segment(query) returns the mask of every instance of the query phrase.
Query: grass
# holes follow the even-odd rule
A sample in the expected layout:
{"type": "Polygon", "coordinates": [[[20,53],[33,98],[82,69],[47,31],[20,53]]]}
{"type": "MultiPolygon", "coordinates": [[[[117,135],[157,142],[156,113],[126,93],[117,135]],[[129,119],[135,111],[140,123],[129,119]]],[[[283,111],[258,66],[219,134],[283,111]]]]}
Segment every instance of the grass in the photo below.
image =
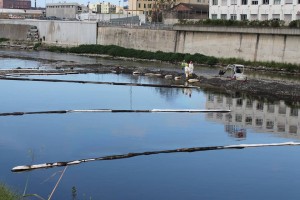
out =
{"type": "Polygon", "coordinates": [[[2,42],[9,41],[9,39],[5,38],[0,38],[0,44],[2,42]]]}
{"type": "Polygon", "coordinates": [[[85,54],[100,54],[109,55],[115,57],[120,57],[135,58],[153,60],[163,61],[173,63],[179,63],[183,60],[192,61],[196,64],[200,64],[212,66],[215,65],[225,65],[237,63],[242,64],[246,66],[257,67],[263,67],[275,70],[280,70],[290,72],[300,72],[300,65],[296,64],[287,63],[265,62],[257,62],[247,61],[242,59],[236,58],[219,58],[211,56],[207,56],[202,54],[197,53],[193,54],[185,53],[187,54],[179,53],[164,52],[160,51],[154,52],[133,49],[129,49],[113,45],[106,45],[108,46],[100,45],[80,45],[76,47],[62,47],[54,46],[46,47],[46,50],[54,52],[68,53],[85,54]]]}
{"type": "Polygon", "coordinates": [[[0,199],[3,200],[16,200],[21,199],[21,195],[16,192],[4,184],[2,183],[0,183],[0,199]]]}

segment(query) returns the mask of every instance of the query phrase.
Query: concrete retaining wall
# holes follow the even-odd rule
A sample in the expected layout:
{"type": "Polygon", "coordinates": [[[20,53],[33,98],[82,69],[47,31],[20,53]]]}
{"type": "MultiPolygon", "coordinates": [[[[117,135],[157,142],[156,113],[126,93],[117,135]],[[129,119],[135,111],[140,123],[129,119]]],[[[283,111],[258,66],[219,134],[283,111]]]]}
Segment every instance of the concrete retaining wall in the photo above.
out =
{"type": "Polygon", "coordinates": [[[15,39],[20,39],[25,38],[28,28],[27,26],[16,27],[15,24],[30,25],[37,26],[41,38],[44,43],[71,46],[83,44],[115,45],[123,47],[149,51],[154,51],[188,53],[192,54],[199,53],[210,56],[228,58],[233,57],[253,61],[270,61],[292,63],[296,63],[300,64],[300,29],[283,29],[261,28],[213,27],[174,26],[172,30],[158,30],[136,27],[138,28],[120,27],[97,27],[96,22],[68,21],[21,20],[0,20],[0,37],[15,39]]]}
{"type": "Polygon", "coordinates": [[[174,52],[176,43],[175,44],[176,35],[176,31],[164,30],[158,30],[146,29],[132,28],[110,27],[98,27],[98,35],[97,40],[99,45],[115,45],[127,48],[132,48],[141,50],[152,51],[174,52]]]}
{"type": "Polygon", "coordinates": [[[41,39],[43,39],[43,42],[50,44],[56,44],[60,45],[73,46],[83,44],[96,44],[96,40],[97,28],[96,22],[69,21],[57,21],[35,20],[0,20],[0,24],[15,24],[30,25],[37,26],[41,39]]]}
{"type": "Polygon", "coordinates": [[[213,27],[215,28],[203,27],[197,30],[186,27],[188,28],[185,30],[178,30],[177,39],[176,52],[193,54],[196,53],[218,57],[229,58],[239,58],[252,61],[270,61],[290,63],[296,63],[300,64],[300,30],[294,29],[268,29],[252,28],[248,31],[242,28],[221,28],[213,27]]]}
{"type": "Polygon", "coordinates": [[[31,26],[29,25],[23,25],[7,24],[0,24],[0,38],[8,38],[14,40],[25,40],[27,39],[27,35],[28,31],[29,30],[31,26]]]}

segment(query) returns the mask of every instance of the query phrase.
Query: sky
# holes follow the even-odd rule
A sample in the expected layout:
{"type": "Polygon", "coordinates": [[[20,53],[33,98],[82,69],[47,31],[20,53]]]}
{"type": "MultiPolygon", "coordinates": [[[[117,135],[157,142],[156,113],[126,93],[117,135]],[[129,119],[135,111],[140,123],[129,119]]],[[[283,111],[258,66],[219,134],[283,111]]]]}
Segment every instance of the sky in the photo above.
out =
{"type": "MultiPolygon", "coordinates": [[[[96,3],[103,2],[103,0],[36,0],[37,7],[45,7],[45,4],[48,3],[60,3],[58,2],[64,3],[62,2],[71,3],[76,3],[74,2],[81,4],[87,5],[89,1],[91,3],[96,3]]],[[[104,2],[110,2],[110,3],[115,5],[119,5],[119,0],[104,0],[104,2]]],[[[127,5],[128,4],[128,0],[127,2],[122,2],[125,0],[120,0],[120,5],[123,6],[127,5]]],[[[31,0],[32,7],[35,3],[35,0],[31,0]]]]}

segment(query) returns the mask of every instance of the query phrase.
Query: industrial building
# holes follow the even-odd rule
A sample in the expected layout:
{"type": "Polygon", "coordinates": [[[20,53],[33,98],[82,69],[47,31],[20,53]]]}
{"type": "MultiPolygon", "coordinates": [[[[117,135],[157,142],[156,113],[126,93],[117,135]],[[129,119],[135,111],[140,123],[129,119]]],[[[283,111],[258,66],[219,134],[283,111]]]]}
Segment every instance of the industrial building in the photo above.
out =
{"type": "Polygon", "coordinates": [[[0,0],[0,8],[15,9],[30,9],[31,7],[31,1],[29,0],[0,0]]]}

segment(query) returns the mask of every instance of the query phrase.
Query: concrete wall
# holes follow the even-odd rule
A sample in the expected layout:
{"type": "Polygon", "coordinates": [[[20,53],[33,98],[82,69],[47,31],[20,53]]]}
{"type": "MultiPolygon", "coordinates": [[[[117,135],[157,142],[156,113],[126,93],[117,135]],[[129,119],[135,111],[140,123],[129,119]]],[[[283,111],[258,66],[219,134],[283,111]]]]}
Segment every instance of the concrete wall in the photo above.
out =
{"type": "Polygon", "coordinates": [[[45,38],[44,42],[50,44],[66,45],[73,46],[83,44],[96,44],[96,40],[97,28],[96,22],[71,21],[61,21],[39,20],[0,20],[0,24],[17,24],[30,25],[37,26],[41,39],[45,38]]]}
{"type": "Polygon", "coordinates": [[[176,52],[185,53],[192,53],[190,54],[199,53],[216,57],[231,58],[229,57],[239,58],[252,61],[270,61],[292,63],[300,63],[300,29],[277,29],[255,28],[233,28],[211,27],[178,27],[173,28],[178,31],[177,38],[176,52]]]}
{"type": "Polygon", "coordinates": [[[210,56],[229,58],[233,57],[253,61],[270,61],[292,63],[296,63],[300,64],[300,29],[245,28],[211,27],[179,26],[174,26],[172,30],[158,30],[136,27],[97,27],[96,22],[68,21],[23,20],[0,20],[0,36],[5,38],[18,39],[26,38],[27,30],[26,26],[15,27],[14,24],[33,25],[38,27],[40,38],[45,37],[44,43],[71,46],[83,44],[116,45],[122,47],[150,51],[154,51],[188,53],[192,54],[199,53],[210,56]]]}
{"type": "Polygon", "coordinates": [[[14,40],[26,40],[27,38],[27,33],[31,26],[29,25],[23,25],[7,24],[0,24],[0,38],[8,38],[14,40]]]}
{"type": "Polygon", "coordinates": [[[97,40],[99,45],[115,45],[127,48],[132,48],[141,50],[152,51],[174,52],[175,46],[176,32],[169,30],[158,30],[144,29],[134,28],[112,27],[98,27],[98,35],[97,40]]]}

